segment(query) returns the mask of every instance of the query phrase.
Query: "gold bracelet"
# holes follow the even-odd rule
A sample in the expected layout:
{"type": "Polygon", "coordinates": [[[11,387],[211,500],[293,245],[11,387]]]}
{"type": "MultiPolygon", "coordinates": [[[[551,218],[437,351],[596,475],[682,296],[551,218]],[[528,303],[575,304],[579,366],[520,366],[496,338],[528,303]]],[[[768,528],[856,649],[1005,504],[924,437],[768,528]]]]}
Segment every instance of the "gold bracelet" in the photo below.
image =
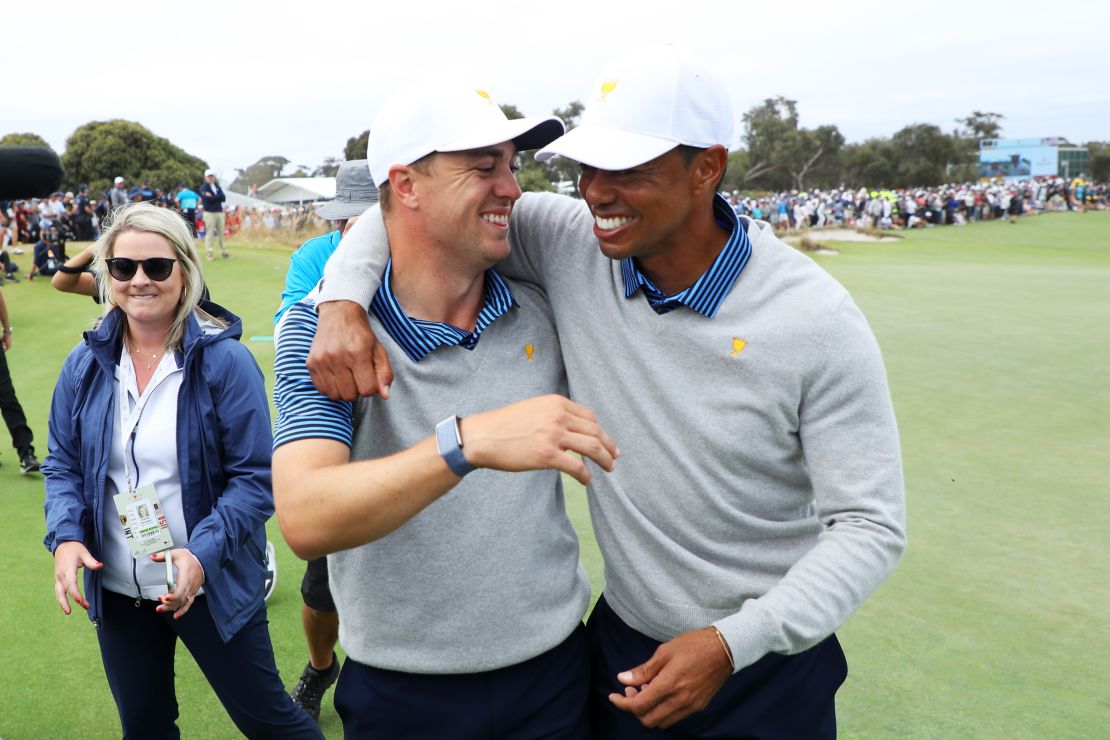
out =
{"type": "Polygon", "coordinates": [[[725,639],[720,631],[715,625],[711,625],[711,626],[725,653],[733,672],[735,672],[735,663],[731,651],[725,639]]]}

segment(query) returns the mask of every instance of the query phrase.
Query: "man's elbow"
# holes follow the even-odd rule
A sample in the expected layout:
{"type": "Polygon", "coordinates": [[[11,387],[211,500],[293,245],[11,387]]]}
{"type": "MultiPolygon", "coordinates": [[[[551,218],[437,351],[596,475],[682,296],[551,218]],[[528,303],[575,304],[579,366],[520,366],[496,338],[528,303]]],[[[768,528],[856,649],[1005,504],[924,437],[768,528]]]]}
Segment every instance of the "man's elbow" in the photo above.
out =
{"type": "Polygon", "coordinates": [[[894,564],[897,564],[902,558],[908,546],[908,539],[904,523],[893,533],[894,541],[893,545],[894,555],[894,564]]]}
{"type": "Polygon", "coordinates": [[[878,534],[875,539],[877,548],[879,552],[879,560],[884,563],[885,575],[892,573],[901,560],[906,550],[907,544],[907,537],[904,519],[895,519],[877,523],[878,534]]]}
{"type": "Polygon", "coordinates": [[[330,553],[319,543],[311,542],[307,542],[303,544],[294,545],[290,543],[291,549],[297,557],[307,562],[327,556],[330,553]]]}
{"type": "Polygon", "coordinates": [[[297,557],[306,561],[313,560],[328,554],[325,550],[322,542],[316,531],[318,529],[294,513],[288,512],[287,507],[278,506],[277,513],[279,527],[287,544],[297,557]]]}
{"type": "Polygon", "coordinates": [[[315,527],[310,513],[300,502],[302,495],[293,482],[285,480],[276,475],[273,485],[275,512],[279,527],[286,542],[295,555],[306,561],[320,557],[325,553],[320,552],[319,527],[315,527]]]}

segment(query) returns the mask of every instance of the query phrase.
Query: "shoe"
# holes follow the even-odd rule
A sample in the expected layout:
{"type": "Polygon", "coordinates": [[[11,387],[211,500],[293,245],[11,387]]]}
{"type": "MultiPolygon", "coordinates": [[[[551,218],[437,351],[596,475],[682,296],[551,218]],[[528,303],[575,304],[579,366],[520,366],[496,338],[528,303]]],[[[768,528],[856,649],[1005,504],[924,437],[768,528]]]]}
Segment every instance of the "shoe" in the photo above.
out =
{"type": "Polygon", "coordinates": [[[229,259],[233,256],[231,254],[227,252],[222,252],[221,257],[225,259],[229,259]]]}
{"type": "Polygon", "coordinates": [[[277,574],[276,553],[272,542],[267,540],[265,550],[265,569],[264,592],[264,601],[268,602],[276,588],[277,574]]]}
{"type": "Polygon", "coordinates": [[[207,254],[207,261],[211,262],[212,261],[214,260],[214,255],[210,252],[208,253],[207,254]]]}
{"type": "Polygon", "coordinates": [[[21,457],[20,462],[21,473],[25,475],[34,472],[38,472],[41,467],[41,463],[35,456],[33,453],[29,452],[21,457]]]}
{"type": "Polygon", "coordinates": [[[322,699],[327,689],[333,685],[339,676],[340,670],[337,656],[333,653],[332,666],[322,674],[312,667],[311,662],[307,663],[303,672],[291,695],[294,702],[305,710],[315,721],[319,720],[322,699]]]}
{"type": "Polygon", "coordinates": [[[15,273],[10,273],[6,276],[8,281],[15,283],[19,283],[20,279],[15,273]]]}

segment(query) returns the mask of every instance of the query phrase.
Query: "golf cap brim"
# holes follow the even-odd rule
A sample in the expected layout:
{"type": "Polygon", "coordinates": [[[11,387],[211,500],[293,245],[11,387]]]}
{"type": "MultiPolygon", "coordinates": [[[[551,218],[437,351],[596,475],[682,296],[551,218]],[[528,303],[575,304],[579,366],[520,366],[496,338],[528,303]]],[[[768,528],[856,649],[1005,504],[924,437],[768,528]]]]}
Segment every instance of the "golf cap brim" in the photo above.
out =
{"type": "Polygon", "coordinates": [[[623,170],[633,168],[659,157],[679,145],[678,141],[597,125],[583,124],[547,145],[534,155],[537,161],[543,162],[556,156],[562,156],[582,164],[604,170],[623,170]]]}
{"type": "Polygon", "coordinates": [[[561,120],[555,117],[540,118],[536,117],[517,119],[507,119],[500,125],[484,126],[462,135],[436,148],[436,152],[453,152],[477,149],[510,141],[515,145],[518,151],[537,149],[546,146],[563,134],[565,129],[561,120]]]}

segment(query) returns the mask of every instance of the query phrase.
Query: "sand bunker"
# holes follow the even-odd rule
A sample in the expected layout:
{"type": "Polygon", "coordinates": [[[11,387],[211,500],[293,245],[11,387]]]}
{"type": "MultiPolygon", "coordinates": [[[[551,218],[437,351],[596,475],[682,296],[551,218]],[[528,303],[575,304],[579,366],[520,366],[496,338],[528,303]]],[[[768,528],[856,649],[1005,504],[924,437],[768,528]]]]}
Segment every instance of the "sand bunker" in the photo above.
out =
{"type": "Polygon", "coordinates": [[[821,255],[835,255],[840,253],[832,244],[836,242],[877,243],[888,243],[900,241],[900,237],[888,235],[867,233],[844,227],[823,228],[789,232],[781,237],[785,242],[807,253],[821,255]]]}
{"type": "Polygon", "coordinates": [[[872,243],[888,243],[900,241],[899,237],[886,235],[880,236],[875,236],[848,228],[828,228],[826,229],[811,229],[798,235],[798,238],[807,237],[811,240],[820,242],[829,241],[863,242],[872,243]]]}

